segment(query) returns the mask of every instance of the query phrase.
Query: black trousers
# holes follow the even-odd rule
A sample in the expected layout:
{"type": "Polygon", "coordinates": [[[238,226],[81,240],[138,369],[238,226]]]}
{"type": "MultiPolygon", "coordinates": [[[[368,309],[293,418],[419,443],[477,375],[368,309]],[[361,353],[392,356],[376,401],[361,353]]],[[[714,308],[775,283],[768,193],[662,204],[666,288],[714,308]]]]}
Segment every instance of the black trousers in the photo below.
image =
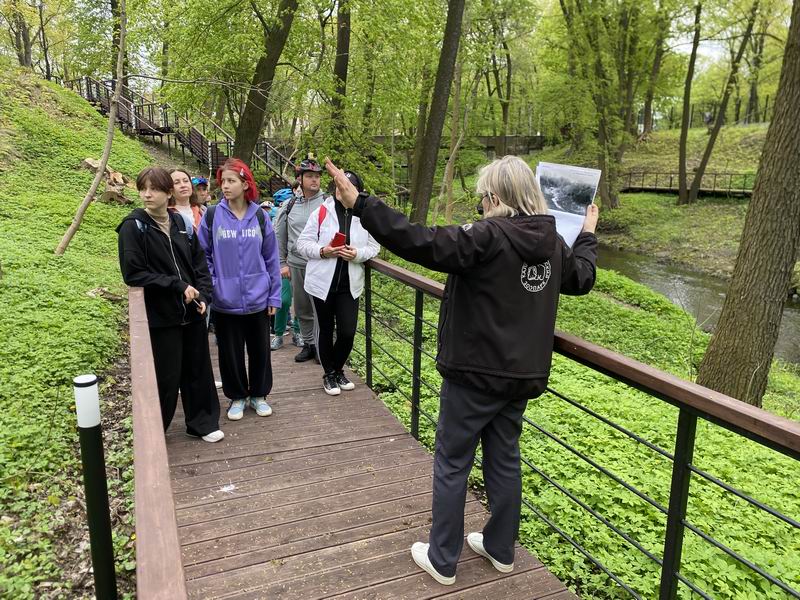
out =
{"type": "Polygon", "coordinates": [[[347,359],[352,351],[356,331],[358,316],[358,299],[354,299],[349,291],[337,293],[329,293],[325,301],[312,297],[318,326],[317,349],[320,361],[325,373],[329,373],[342,370],[347,359]],[[334,343],[334,331],[337,336],[334,343]]]}
{"type": "Polygon", "coordinates": [[[215,312],[215,327],[218,344],[219,366],[225,396],[232,400],[266,396],[270,393],[273,382],[269,344],[269,318],[265,310],[246,315],[237,315],[215,312]],[[247,351],[247,368],[245,364],[245,347],[247,351]]]}
{"type": "Polygon", "coordinates": [[[209,350],[207,330],[205,320],[199,320],[182,326],[151,328],[150,335],[162,416],[165,431],[174,417],[179,389],[185,415],[186,431],[193,435],[205,435],[219,429],[220,405],[215,385],[209,350]]]}
{"type": "Polygon", "coordinates": [[[491,515],[483,530],[485,548],[493,558],[504,564],[513,563],[515,542],[518,534],[521,505],[521,481],[519,441],[527,399],[511,400],[496,397],[445,379],[442,383],[440,412],[436,435],[429,559],[438,572],[445,576],[454,576],[462,548],[464,537],[464,511],[468,476],[473,464],[477,443],[481,441],[483,452],[483,474],[491,515]]]}

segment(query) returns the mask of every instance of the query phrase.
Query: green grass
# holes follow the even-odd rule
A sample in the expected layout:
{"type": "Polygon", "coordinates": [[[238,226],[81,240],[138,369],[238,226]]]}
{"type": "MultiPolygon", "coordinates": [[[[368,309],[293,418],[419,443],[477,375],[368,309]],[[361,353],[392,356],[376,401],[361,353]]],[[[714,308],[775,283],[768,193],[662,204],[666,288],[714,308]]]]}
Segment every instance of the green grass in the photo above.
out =
{"type": "MultiPolygon", "coordinates": [[[[696,329],[693,318],[658,294],[615,273],[601,270],[594,292],[582,298],[562,297],[557,327],[685,378],[696,369],[710,336],[696,329]]],[[[797,588],[800,584],[800,539],[789,527],[693,477],[688,514],[691,523],[797,588]]],[[[525,426],[521,442],[522,454],[539,469],[658,556],[663,552],[664,517],[654,508],[531,427],[525,426]]],[[[526,416],[664,505],[668,505],[671,463],[549,393],[529,403],[526,416]]],[[[702,420],[698,427],[695,464],[790,516],[800,517],[800,493],[794,483],[800,476],[800,464],[702,420]]],[[[550,380],[551,387],[672,453],[678,410],[663,402],[556,355],[550,380]]],[[[547,515],[647,599],[656,597],[660,569],[525,465],[523,472],[525,498],[547,515]]],[[[525,508],[520,534],[521,542],[534,552],[553,572],[585,598],[625,598],[626,594],[525,508]]],[[[682,573],[716,598],[785,598],[782,592],[765,584],[721,552],[687,532],[682,573]]],[[[411,380],[401,365],[411,365],[411,347],[374,323],[376,341],[399,360],[400,365],[375,346],[374,388],[394,413],[409,427],[411,380]]],[[[783,414],[796,414],[800,404],[800,375],[777,363],[772,370],[764,408],[783,414]]],[[[383,300],[373,298],[373,308],[409,339],[413,330],[412,319],[383,300]]],[[[376,274],[372,283],[381,294],[403,306],[412,306],[413,296],[403,285],[376,274]]],[[[437,390],[441,380],[431,359],[422,355],[422,379],[437,390]]],[[[422,408],[436,418],[439,398],[425,385],[421,386],[422,408]]],[[[436,329],[423,327],[425,349],[435,354],[436,329]]],[[[422,417],[421,440],[432,449],[434,428],[422,417]]],[[[425,298],[425,319],[435,324],[439,302],[425,298]]],[[[473,484],[482,486],[481,472],[476,469],[471,476],[473,484]]],[[[414,270],[442,281],[442,276],[415,266],[414,270]]],[[[363,360],[354,354],[354,361],[363,375],[363,360]]],[[[358,338],[356,349],[363,353],[364,338],[358,338]]],[[[412,265],[392,258],[406,268],[412,265]]],[[[690,597],[684,588],[680,597],[690,597]]]]}
{"type": "MultiPolygon", "coordinates": [[[[43,594],[42,582],[48,582],[47,594],[67,597],[81,595],[64,578],[63,567],[87,556],[86,548],[79,554],[74,551],[86,534],[71,540],[71,524],[83,522],[81,480],[71,378],[82,373],[105,371],[122,350],[120,331],[125,319],[125,305],[87,294],[100,286],[123,294],[117,259],[115,228],[129,208],[93,203],[64,257],[52,255],[94,175],[78,166],[85,157],[100,157],[105,139],[106,121],[80,97],[0,62],[0,246],[1,277],[0,282],[0,376],[0,503],[4,508],[0,526],[0,597],[29,598],[43,594]]],[[[106,432],[107,464],[119,474],[109,479],[111,502],[120,507],[122,520],[114,524],[114,539],[119,571],[132,568],[132,484],[130,418],[125,418],[118,428],[106,432]]],[[[109,165],[121,172],[132,175],[148,164],[148,157],[138,144],[117,133],[109,165]]]]}
{"type": "MultiPolygon", "coordinates": [[[[715,144],[706,172],[756,174],[767,129],[767,124],[723,127],[715,144]]],[[[679,129],[655,131],[647,138],[632,145],[625,153],[621,172],[633,171],[638,172],[678,172],[678,146],[680,133],[679,129]]],[[[533,167],[541,161],[576,165],[596,168],[597,162],[596,154],[589,148],[577,153],[572,153],[568,144],[548,147],[527,157],[529,162],[533,167]]],[[[708,137],[705,129],[701,128],[690,129],[687,144],[687,166],[690,171],[699,165],[708,137]]]]}

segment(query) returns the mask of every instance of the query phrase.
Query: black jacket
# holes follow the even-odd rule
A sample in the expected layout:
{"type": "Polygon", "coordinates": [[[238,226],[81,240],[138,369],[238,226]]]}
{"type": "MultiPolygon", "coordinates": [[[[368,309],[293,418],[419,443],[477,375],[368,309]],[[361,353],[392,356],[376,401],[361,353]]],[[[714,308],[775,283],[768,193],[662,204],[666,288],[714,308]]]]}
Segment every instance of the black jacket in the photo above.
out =
{"type": "Polygon", "coordinates": [[[449,274],[440,311],[437,368],[444,377],[487,392],[514,398],[535,397],[542,393],[549,377],[556,315],[560,293],[579,295],[588,293],[594,285],[597,241],[593,233],[581,233],[571,250],[556,232],[554,217],[545,215],[492,218],[461,226],[429,227],[411,224],[406,217],[373,197],[359,199],[353,212],[377,241],[401,257],[431,269],[449,274]]]}
{"type": "Polygon", "coordinates": [[[189,236],[185,230],[186,224],[181,216],[169,211],[171,234],[170,239],[160,231],[157,224],[144,209],[138,208],[131,212],[117,227],[120,268],[126,285],[143,287],[149,327],[163,327],[179,325],[203,319],[194,303],[184,304],[183,294],[188,285],[195,287],[202,296],[198,300],[209,304],[212,290],[212,284],[205,257],[196,235],[189,236]]]}

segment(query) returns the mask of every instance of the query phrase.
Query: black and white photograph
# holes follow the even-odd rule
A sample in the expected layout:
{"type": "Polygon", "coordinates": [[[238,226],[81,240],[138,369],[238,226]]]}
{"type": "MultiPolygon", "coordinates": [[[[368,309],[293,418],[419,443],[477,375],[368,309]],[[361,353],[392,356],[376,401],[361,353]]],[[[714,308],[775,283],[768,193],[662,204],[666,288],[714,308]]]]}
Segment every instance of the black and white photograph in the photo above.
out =
{"type": "Polygon", "coordinates": [[[597,191],[601,174],[601,170],[545,162],[541,162],[537,165],[536,174],[537,180],[547,203],[550,214],[555,216],[558,231],[568,245],[572,245],[580,231],[587,208],[593,201],[597,191]]]}

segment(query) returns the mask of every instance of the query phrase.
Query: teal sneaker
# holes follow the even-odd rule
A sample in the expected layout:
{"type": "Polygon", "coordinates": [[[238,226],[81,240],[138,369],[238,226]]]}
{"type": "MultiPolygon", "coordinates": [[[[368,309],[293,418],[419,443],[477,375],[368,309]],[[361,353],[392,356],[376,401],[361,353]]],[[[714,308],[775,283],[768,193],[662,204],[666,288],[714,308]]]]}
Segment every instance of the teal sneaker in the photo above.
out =
{"type": "Polygon", "coordinates": [[[249,404],[256,412],[258,416],[266,417],[272,415],[272,410],[270,406],[266,401],[265,397],[250,397],[249,400],[249,404]]]}
{"type": "Polygon", "coordinates": [[[234,421],[242,419],[247,402],[247,400],[245,399],[232,400],[227,413],[227,418],[234,421]]]}

